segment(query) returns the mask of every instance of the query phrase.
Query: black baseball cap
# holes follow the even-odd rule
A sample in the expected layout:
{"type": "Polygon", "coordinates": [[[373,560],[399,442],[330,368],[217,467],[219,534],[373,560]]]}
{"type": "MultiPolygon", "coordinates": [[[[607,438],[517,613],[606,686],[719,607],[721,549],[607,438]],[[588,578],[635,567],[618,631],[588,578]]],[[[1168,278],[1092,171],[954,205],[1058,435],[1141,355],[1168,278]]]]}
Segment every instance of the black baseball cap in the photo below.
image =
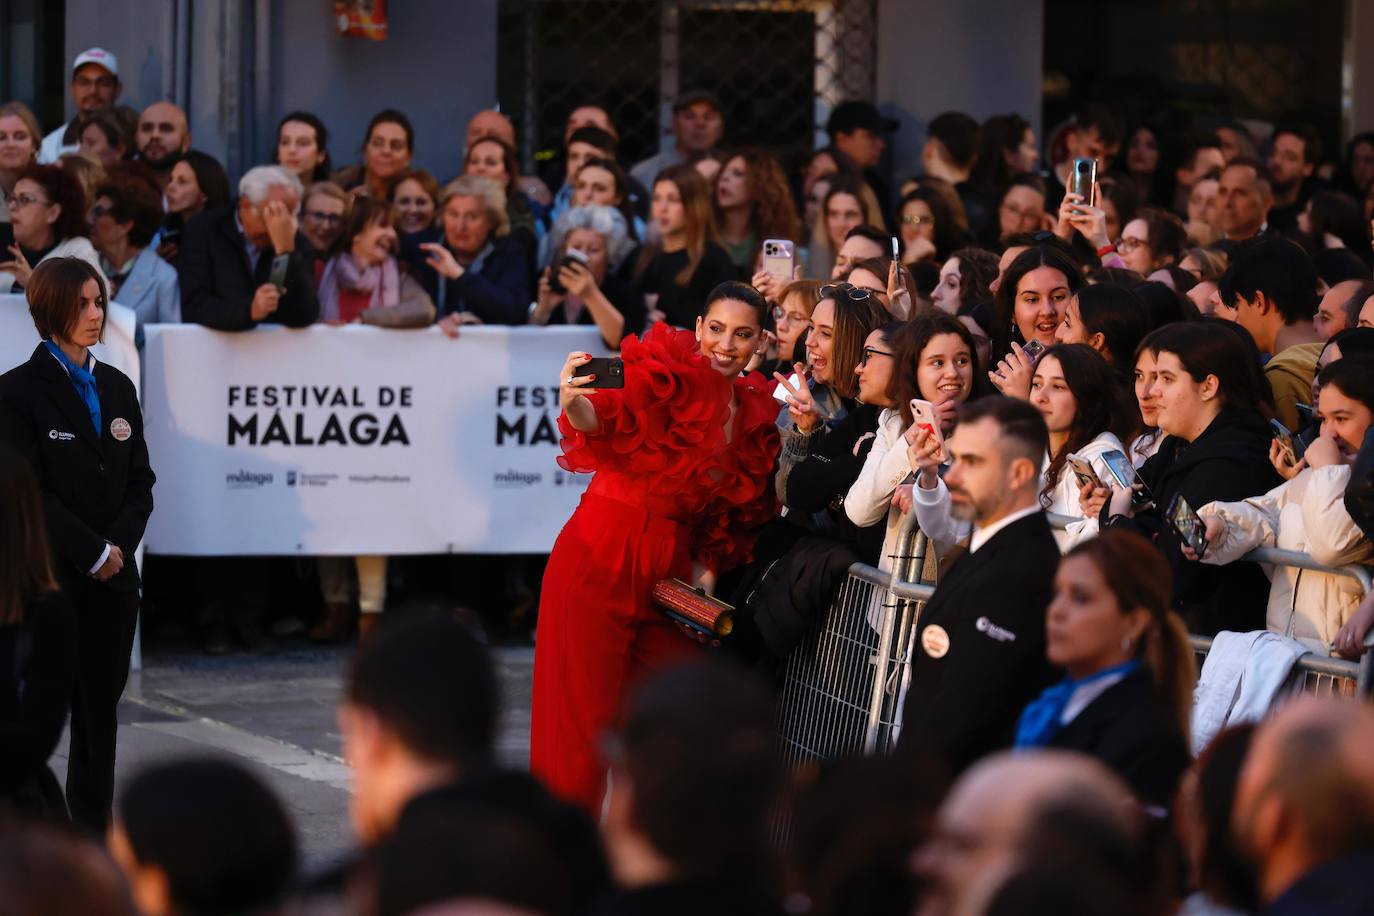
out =
{"type": "Polygon", "coordinates": [[[890,133],[897,130],[900,122],[896,119],[883,117],[872,103],[864,100],[849,100],[841,103],[834,108],[827,122],[826,129],[831,136],[842,133],[850,133],[857,129],[866,129],[875,133],[890,133]]]}
{"type": "Polygon", "coordinates": [[[674,101],[673,106],[673,112],[676,113],[698,102],[706,102],[715,108],[718,113],[724,114],[723,105],[718,97],[713,93],[705,89],[693,88],[680,93],[674,101]]]}

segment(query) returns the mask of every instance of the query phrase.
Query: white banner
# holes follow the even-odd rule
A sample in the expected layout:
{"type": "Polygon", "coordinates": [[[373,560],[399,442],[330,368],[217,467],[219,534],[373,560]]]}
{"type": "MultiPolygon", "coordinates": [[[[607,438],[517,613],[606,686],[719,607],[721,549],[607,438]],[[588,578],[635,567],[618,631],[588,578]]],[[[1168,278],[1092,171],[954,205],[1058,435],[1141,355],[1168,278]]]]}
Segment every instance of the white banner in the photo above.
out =
{"type": "Polygon", "coordinates": [[[145,421],[152,465],[158,476],[154,513],[145,538],[149,552],[193,555],[286,554],[547,553],[590,479],[558,468],[558,374],[569,351],[606,352],[594,329],[468,327],[453,341],[434,328],[404,331],[355,326],[263,329],[234,335],[182,324],[145,327],[145,421]]]}
{"type": "MultiPolygon", "coordinates": [[[[0,296],[0,373],[5,372],[29,359],[40,340],[29,312],[27,301],[23,295],[8,294],[0,296]]],[[[136,318],[132,309],[117,303],[108,306],[104,341],[91,349],[97,359],[118,369],[130,378],[137,389],[140,383],[139,355],[135,343],[136,318]]]]}

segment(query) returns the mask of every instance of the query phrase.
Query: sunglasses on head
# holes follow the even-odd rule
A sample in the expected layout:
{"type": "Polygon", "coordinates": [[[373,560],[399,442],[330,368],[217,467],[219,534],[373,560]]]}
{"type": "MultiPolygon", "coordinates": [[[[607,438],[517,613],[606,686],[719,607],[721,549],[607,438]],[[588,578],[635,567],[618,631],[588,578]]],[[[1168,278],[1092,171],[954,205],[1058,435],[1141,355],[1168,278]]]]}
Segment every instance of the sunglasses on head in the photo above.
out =
{"type": "Polygon", "coordinates": [[[851,301],[858,302],[868,300],[875,294],[869,289],[854,286],[848,283],[840,283],[823,286],[818,294],[820,299],[845,297],[851,301]]]}

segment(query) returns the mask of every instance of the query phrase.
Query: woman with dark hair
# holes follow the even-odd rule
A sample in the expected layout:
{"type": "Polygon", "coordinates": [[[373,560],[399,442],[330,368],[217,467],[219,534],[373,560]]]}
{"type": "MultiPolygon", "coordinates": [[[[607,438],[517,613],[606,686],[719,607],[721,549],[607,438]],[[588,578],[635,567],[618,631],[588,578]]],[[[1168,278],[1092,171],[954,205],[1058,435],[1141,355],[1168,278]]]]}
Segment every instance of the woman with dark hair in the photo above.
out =
{"type": "Polygon", "coordinates": [[[31,165],[20,174],[8,199],[9,211],[15,245],[0,256],[0,295],[27,286],[33,272],[43,261],[53,258],[77,257],[91,265],[104,288],[108,288],[108,282],[100,269],[98,254],[88,238],[87,201],[79,182],[60,166],[31,165]]]}
{"type": "Polygon", "coordinates": [[[1000,362],[988,373],[993,385],[1004,394],[1026,398],[1029,393],[1033,360],[1026,356],[1022,348],[1030,341],[1037,341],[1041,348],[1053,346],[1069,300],[1084,284],[1077,265],[1057,249],[1048,245],[1033,245],[1017,256],[1008,267],[998,287],[993,309],[992,348],[993,358],[1005,353],[1000,362]]]}
{"type": "Polygon", "coordinates": [[[896,365],[886,394],[891,406],[882,413],[876,439],[862,471],[845,498],[845,511],[852,522],[861,526],[887,521],[879,568],[889,568],[898,543],[902,514],[913,509],[912,487],[903,481],[919,468],[912,458],[912,447],[921,428],[916,424],[911,404],[915,398],[929,402],[944,435],[953,431],[959,405],[986,392],[971,333],[958,319],[940,312],[928,312],[918,315],[896,334],[893,359],[896,365]]]}
{"type": "Polygon", "coordinates": [[[1259,406],[1269,397],[1253,344],[1231,321],[1208,319],[1162,327],[1148,339],[1155,356],[1155,376],[1147,396],[1155,402],[1159,429],[1174,440],[1144,462],[1139,474],[1153,501],[1142,509],[1131,506],[1131,491],[1114,486],[1108,509],[1108,525],[1125,527],[1151,536],[1174,570],[1173,608],[1183,614],[1191,632],[1210,636],[1223,629],[1243,632],[1263,628],[1262,609],[1268,593],[1268,581],[1259,566],[1243,562],[1223,567],[1206,566],[1183,557],[1181,536],[1170,520],[1175,498],[1180,497],[1194,510],[1215,501],[1235,501],[1265,493],[1282,481],[1268,459],[1272,435],[1259,406]]]}
{"type": "MultiPolygon", "coordinates": [[[[644,239],[646,226],[642,218],[635,212],[629,176],[620,164],[612,159],[594,157],[586,160],[569,180],[573,189],[571,204],[576,207],[607,206],[616,209],[626,221],[628,238],[637,244],[644,239]]],[[[617,273],[622,265],[617,263],[617,273]]]]}
{"type": "Polygon", "coordinates": [[[116,736],[116,708],[126,680],[139,603],[140,580],[134,556],[152,509],[153,475],[143,434],[142,415],[134,384],[116,369],[96,361],[90,350],[102,337],[107,314],[106,281],[93,266],[78,257],[54,258],[36,267],[25,290],[35,327],[42,340],[28,361],[0,377],[0,443],[18,451],[34,470],[42,494],[56,580],[76,611],[78,669],[72,705],[71,744],[68,757],[67,800],[73,819],[85,827],[102,833],[108,821],[113,792],[116,736]]]}
{"type": "MultiPolygon", "coordinates": [[[[1263,495],[1238,502],[1216,502],[1197,508],[1205,526],[1208,549],[1201,562],[1217,565],[1236,561],[1256,547],[1271,547],[1304,553],[1326,567],[1369,563],[1374,550],[1342,504],[1355,458],[1374,420],[1374,358],[1353,356],[1335,361],[1322,370],[1314,385],[1320,390],[1315,406],[1322,419],[1320,436],[1308,446],[1300,462],[1289,464],[1277,439],[1271,446],[1270,460],[1286,481],[1263,495]]],[[[1267,628],[1298,640],[1316,652],[1355,650],[1346,657],[1359,657],[1363,645],[1338,645],[1338,637],[1360,603],[1364,589],[1346,577],[1284,567],[1274,570],[1268,601],[1267,628]]],[[[1185,548],[1185,555],[1194,560],[1196,556],[1185,548]]]]}
{"type": "Polygon", "coordinates": [[[762,148],[748,147],[725,157],[724,164],[715,176],[712,188],[713,213],[722,244],[743,278],[754,274],[764,239],[786,239],[799,246],[802,242],[802,229],[784,171],[776,157],[762,148]]]}
{"type": "Polygon", "coordinates": [[[984,248],[966,247],[954,251],[940,268],[940,279],[932,295],[932,301],[936,308],[948,314],[957,315],[968,315],[976,305],[992,300],[990,285],[998,273],[998,257],[984,248]]]}
{"type": "Polygon", "coordinates": [[[869,291],[842,282],[821,287],[806,338],[806,366],[799,362],[793,367],[798,384],[776,372],[774,377],[787,393],[784,409],[776,416],[783,443],[774,484],[780,500],[785,498],[788,476],[795,465],[808,456],[815,436],[828,434],[829,429],[838,424],[855,405],[858,392],[856,369],[863,358],[865,340],[874,330],[889,323],[890,318],[877,297],[869,291]]]}
{"type": "MultiPolygon", "coordinates": [[[[1049,450],[1042,474],[1041,503],[1051,514],[1083,518],[1080,502],[1082,482],[1068,462],[1071,455],[1087,461],[1100,481],[1113,479],[1102,457],[1107,451],[1125,452],[1121,437],[1134,431],[1109,365],[1093,348],[1082,344],[1058,344],[1046,351],[1036,363],[1029,400],[1043,416],[1049,432],[1049,450]]],[[[1062,551],[1097,533],[1097,519],[1090,518],[1053,533],[1062,551]]]]}
{"type": "Polygon", "coordinates": [[[1191,299],[1168,285],[1160,281],[1146,281],[1135,284],[1131,288],[1142,308],[1149,331],[1171,324],[1194,320],[1201,317],[1191,299]]]}
{"type": "Polygon", "coordinates": [[[692,332],[664,327],[622,341],[624,388],[594,389],[584,387],[596,377],[574,375],[591,357],[578,351],[570,354],[560,374],[562,468],[595,475],[554,546],[543,581],[537,633],[531,736],[531,769],[551,790],[593,814],[600,812],[605,773],[598,742],[617,716],[631,687],[664,665],[696,655],[701,648],[652,605],[655,584],[674,577],[713,590],[717,575],[746,559],[753,545],[752,529],[773,517],[775,502],[769,483],[778,451],[775,404],[763,379],[740,374],[762,346],[767,304],[757,292],[740,282],[725,282],[711,291],[692,332]]]}
{"type": "Polygon", "coordinates": [[[1323,250],[1343,248],[1354,254],[1363,262],[1369,262],[1371,254],[1369,224],[1363,217],[1358,204],[1346,194],[1333,191],[1317,191],[1309,199],[1304,209],[1297,217],[1298,228],[1305,238],[1305,245],[1314,257],[1323,250]]]}
{"type": "Polygon", "coordinates": [[[385,109],[372,117],[365,132],[360,163],[340,169],[331,176],[331,180],[350,192],[384,199],[389,183],[394,176],[408,168],[414,155],[414,130],[407,116],[395,109],[385,109]]]}
{"type": "Polygon", "coordinates": [[[979,134],[979,151],[970,179],[973,184],[983,190],[988,197],[996,196],[1014,175],[1034,172],[1040,157],[1033,128],[1024,118],[1016,114],[990,116],[981,126],[979,134]]]}
{"type": "Polygon", "coordinates": [[[899,237],[903,245],[902,264],[908,264],[923,260],[942,261],[965,241],[965,236],[959,232],[953,215],[943,195],[934,189],[922,186],[904,195],[899,206],[899,237]]]}
{"type": "Polygon", "coordinates": [[[102,267],[110,281],[110,298],[134,310],[137,321],[135,336],[136,345],[141,349],[144,341],[144,325],[151,323],[179,323],[181,319],[178,279],[175,270],[149,246],[164,219],[161,200],[155,184],[125,170],[116,170],[96,189],[96,198],[91,210],[92,223],[91,238],[100,255],[102,267]]]}
{"type": "Polygon", "coordinates": [[[29,816],[65,820],[67,816],[62,790],[47,763],[58,743],[66,718],[76,671],[76,622],[70,604],[59,589],[52,568],[42,503],[37,481],[29,464],[9,447],[0,447],[0,504],[6,507],[0,518],[0,744],[6,749],[0,756],[0,801],[29,816]]]}
{"type": "Polygon", "coordinates": [[[1137,348],[1147,332],[1144,310],[1138,297],[1129,288],[1107,284],[1098,284],[1081,287],[1066,305],[1062,322],[1056,332],[1056,338],[1060,343],[1089,345],[1107,361],[1123,386],[1129,378],[1137,348]]]}
{"type": "Polygon", "coordinates": [[[1176,264],[1182,259],[1184,246],[1187,239],[1182,221],[1172,213],[1155,207],[1145,207],[1124,225],[1116,247],[1127,267],[1148,278],[1154,272],[1176,264]]]}
{"type": "Polygon", "coordinates": [[[1124,151],[1124,179],[1131,182],[1140,196],[1148,205],[1162,206],[1173,197],[1172,179],[1163,161],[1161,134],[1156,128],[1148,124],[1140,124],[1128,133],[1124,151]]]}
{"type": "Polygon", "coordinates": [[[320,321],[338,325],[353,323],[395,328],[425,327],[433,323],[436,309],[432,300],[418,281],[402,270],[396,256],[399,245],[396,229],[397,210],[385,201],[360,198],[353,203],[335,246],[335,252],[325,264],[319,285],[320,321]]]}
{"type": "Polygon", "coordinates": [[[712,216],[709,185],[690,164],[668,167],[656,177],[652,192],[652,220],[657,230],[657,239],[649,241],[642,247],[634,272],[634,280],[646,300],[650,324],[659,321],[683,328],[693,325],[709,292],[720,284],[736,278],[736,270],[727,252],[718,244],[712,216]]]}
{"type": "Polygon", "coordinates": [[[1047,661],[1066,672],[1066,678],[1030,703],[1019,718],[1016,748],[1048,748],[1083,753],[1099,759],[1119,774],[1148,809],[1163,813],[1172,806],[1178,785],[1190,762],[1188,738],[1196,667],[1184,622],[1170,608],[1172,585],[1169,565],[1145,539],[1130,532],[1108,531],[1069,550],[1061,561],[1055,579],[1055,592],[1046,614],[1047,661]]]}
{"type": "Polygon", "coordinates": [[[171,166],[169,180],[164,190],[166,216],[159,234],[158,255],[175,265],[181,235],[186,223],[199,213],[225,206],[230,202],[230,191],[228,178],[222,166],[213,156],[196,150],[190,150],[180,155],[171,166]]]}
{"type": "Polygon", "coordinates": [[[79,153],[107,170],[128,159],[133,146],[133,140],[119,116],[111,109],[100,109],[82,115],[78,121],[79,153]]]}
{"type": "Polygon", "coordinates": [[[1347,144],[1343,164],[1335,182],[1335,189],[1349,195],[1358,201],[1363,200],[1374,184],[1374,132],[1366,131],[1352,137],[1347,144]]]}
{"type": "Polygon", "coordinates": [[[327,180],[332,169],[328,149],[329,132],[323,122],[311,112],[293,111],[283,117],[277,126],[277,142],[273,163],[283,165],[297,175],[303,186],[307,187],[316,182],[327,180]]]}
{"type": "Polygon", "coordinates": [[[1013,236],[1036,232],[1045,228],[1047,191],[1044,179],[1035,174],[1023,173],[1012,177],[1002,190],[998,203],[998,219],[994,222],[990,220],[983,238],[989,247],[1000,249],[1008,244],[1013,236]]]}

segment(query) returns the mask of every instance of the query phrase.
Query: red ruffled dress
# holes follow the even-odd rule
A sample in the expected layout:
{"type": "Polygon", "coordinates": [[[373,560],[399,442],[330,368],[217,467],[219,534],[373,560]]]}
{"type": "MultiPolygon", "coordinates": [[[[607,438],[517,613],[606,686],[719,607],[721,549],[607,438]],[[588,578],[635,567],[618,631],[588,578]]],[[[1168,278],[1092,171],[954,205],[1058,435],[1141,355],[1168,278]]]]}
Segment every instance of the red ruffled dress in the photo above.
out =
{"type": "Polygon", "coordinates": [[[536,642],[531,731],[531,770],[556,793],[598,815],[605,782],[599,743],[618,718],[625,696],[647,674],[675,660],[696,655],[702,649],[650,604],[651,587],[661,579],[675,577],[690,581],[694,560],[718,572],[747,561],[753,545],[751,530],[771,518],[775,511],[771,478],[779,448],[775,403],[759,378],[729,380],[711,368],[692,332],[658,326],[641,340],[629,335],[622,343],[626,387],[595,392],[589,398],[601,423],[593,436],[575,430],[564,415],[559,418],[565,470],[596,473],[553,547],[543,580],[536,642]],[[730,443],[725,436],[732,385],[737,406],[730,443]]]}

